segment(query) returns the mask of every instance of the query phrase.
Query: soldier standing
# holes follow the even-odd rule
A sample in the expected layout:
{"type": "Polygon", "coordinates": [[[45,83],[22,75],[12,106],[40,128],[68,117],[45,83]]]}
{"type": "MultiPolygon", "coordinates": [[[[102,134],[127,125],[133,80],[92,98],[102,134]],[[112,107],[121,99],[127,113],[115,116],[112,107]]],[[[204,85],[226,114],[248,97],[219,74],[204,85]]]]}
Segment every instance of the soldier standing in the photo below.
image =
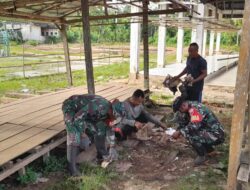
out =
{"type": "Polygon", "coordinates": [[[194,162],[195,165],[199,165],[203,164],[206,160],[206,155],[214,151],[214,146],[220,144],[224,142],[224,131],[223,127],[216,117],[213,112],[209,110],[206,106],[200,103],[191,101],[184,101],[181,97],[177,97],[173,104],[173,108],[174,112],[179,111],[183,113],[187,113],[189,117],[188,118],[187,122],[180,125],[177,130],[172,137],[176,139],[182,134],[190,143],[197,153],[198,155],[194,162]]]}
{"type": "Polygon", "coordinates": [[[94,142],[97,150],[97,159],[102,159],[108,157],[111,159],[115,159],[117,156],[116,150],[114,149],[115,139],[114,133],[112,131],[112,122],[115,119],[113,114],[112,105],[109,101],[104,98],[100,96],[94,95],[74,95],[67,99],[63,102],[62,111],[63,111],[67,134],[67,157],[69,170],[72,176],[77,176],[81,175],[76,165],[76,158],[78,154],[80,146],[88,146],[90,142],[89,139],[94,142]],[[109,145],[109,152],[105,145],[106,137],[107,137],[109,145]]]}

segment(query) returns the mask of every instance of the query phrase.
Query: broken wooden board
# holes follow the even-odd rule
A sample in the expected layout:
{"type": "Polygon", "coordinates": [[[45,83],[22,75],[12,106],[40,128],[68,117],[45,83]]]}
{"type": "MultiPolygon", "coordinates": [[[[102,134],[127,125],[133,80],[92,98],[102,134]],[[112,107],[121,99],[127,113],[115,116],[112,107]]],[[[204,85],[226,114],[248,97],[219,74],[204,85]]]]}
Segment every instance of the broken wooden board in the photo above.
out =
{"type": "Polygon", "coordinates": [[[238,181],[248,183],[249,179],[250,167],[250,165],[246,164],[241,164],[238,172],[237,179],[238,181]]]}
{"type": "MultiPolygon", "coordinates": [[[[137,139],[139,140],[146,141],[151,139],[151,137],[150,137],[153,133],[153,129],[155,126],[156,125],[151,122],[147,122],[149,123],[145,124],[143,128],[139,130],[138,131],[136,134],[137,139]]],[[[155,115],[157,116],[153,116],[158,120],[160,121],[162,120],[164,116],[160,115],[155,115]]]]}

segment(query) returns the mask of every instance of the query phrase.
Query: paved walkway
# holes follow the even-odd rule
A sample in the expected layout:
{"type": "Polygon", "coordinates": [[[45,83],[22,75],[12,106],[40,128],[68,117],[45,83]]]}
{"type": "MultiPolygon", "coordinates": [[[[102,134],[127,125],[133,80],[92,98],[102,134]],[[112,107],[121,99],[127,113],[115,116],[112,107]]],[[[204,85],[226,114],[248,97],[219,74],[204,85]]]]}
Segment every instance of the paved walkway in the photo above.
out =
{"type": "MultiPolygon", "coordinates": [[[[208,65],[208,74],[210,74],[224,67],[226,67],[232,64],[238,60],[238,54],[234,54],[230,55],[223,55],[207,56],[206,58],[208,65]]],[[[168,65],[164,68],[156,68],[150,69],[149,73],[150,73],[151,76],[166,76],[169,74],[173,76],[178,75],[185,67],[185,63],[181,64],[179,64],[175,63],[177,64],[172,64],[168,65]]]]}
{"type": "Polygon", "coordinates": [[[237,70],[237,66],[236,66],[223,73],[219,76],[211,80],[207,83],[206,84],[206,85],[221,86],[231,87],[235,87],[236,82],[237,70]]]}

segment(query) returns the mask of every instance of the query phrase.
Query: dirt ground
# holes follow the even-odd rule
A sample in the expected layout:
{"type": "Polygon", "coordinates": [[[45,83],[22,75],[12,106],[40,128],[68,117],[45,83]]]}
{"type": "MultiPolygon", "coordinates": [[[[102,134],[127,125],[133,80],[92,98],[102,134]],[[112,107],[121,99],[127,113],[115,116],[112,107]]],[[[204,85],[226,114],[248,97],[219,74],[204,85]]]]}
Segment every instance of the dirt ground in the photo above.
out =
{"type": "MultiPolygon", "coordinates": [[[[109,168],[119,175],[107,184],[105,184],[99,189],[108,190],[166,190],[170,189],[177,190],[190,190],[194,189],[215,190],[223,189],[226,182],[226,172],[224,171],[226,166],[220,167],[217,169],[221,162],[225,161],[228,153],[225,149],[219,147],[220,154],[209,159],[204,166],[194,168],[193,161],[196,155],[184,138],[182,138],[176,141],[169,141],[169,139],[163,139],[157,135],[153,134],[151,139],[146,141],[140,141],[132,139],[125,142],[119,142],[117,146],[119,153],[119,160],[111,164],[109,168]],[[212,178],[212,183],[211,180],[208,178],[212,178]]],[[[58,183],[65,179],[65,172],[56,172],[49,175],[49,181],[44,183],[40,183],[33,185],[29,185],[25,187],[10,185],[8,189],[29,190],[48,190],[56,183],[58,183]]],[[[208,105],[213,110],[225,127],[227,135],[229,134],[232,108],[231,106],[226,106],[223,104],[213,103],[208,105]]],[[[164,113],[166,118],[172,117],[170,108],[159,108],[159,112],[164,113]]],[[[224,146],[228,147],[228,141],[226,141],[224,146]]]]}

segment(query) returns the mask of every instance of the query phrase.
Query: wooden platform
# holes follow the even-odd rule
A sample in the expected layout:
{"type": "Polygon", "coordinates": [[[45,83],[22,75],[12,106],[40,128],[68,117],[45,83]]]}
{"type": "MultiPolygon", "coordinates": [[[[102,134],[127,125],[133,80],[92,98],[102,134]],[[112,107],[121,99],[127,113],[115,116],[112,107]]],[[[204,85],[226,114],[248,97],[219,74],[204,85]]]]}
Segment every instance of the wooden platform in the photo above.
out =
{"type": "MultiPolygon", "coordinates": [[[[66,129],[63,122],[63,115],[61,110],[62,102],[71,95],[88,93],[86,87],[77,87],[75,88],[68,89],[31,98],[21,100],[0,106],[0,167],[13,160],[41,144],[51,139],[66,129]]],[[[123,100],[129,97],[134,90],[134,88],[125,86],[115,85],[96,86],[96,94],[100,95],[110,100],[117,98],[123,100]]]]}

